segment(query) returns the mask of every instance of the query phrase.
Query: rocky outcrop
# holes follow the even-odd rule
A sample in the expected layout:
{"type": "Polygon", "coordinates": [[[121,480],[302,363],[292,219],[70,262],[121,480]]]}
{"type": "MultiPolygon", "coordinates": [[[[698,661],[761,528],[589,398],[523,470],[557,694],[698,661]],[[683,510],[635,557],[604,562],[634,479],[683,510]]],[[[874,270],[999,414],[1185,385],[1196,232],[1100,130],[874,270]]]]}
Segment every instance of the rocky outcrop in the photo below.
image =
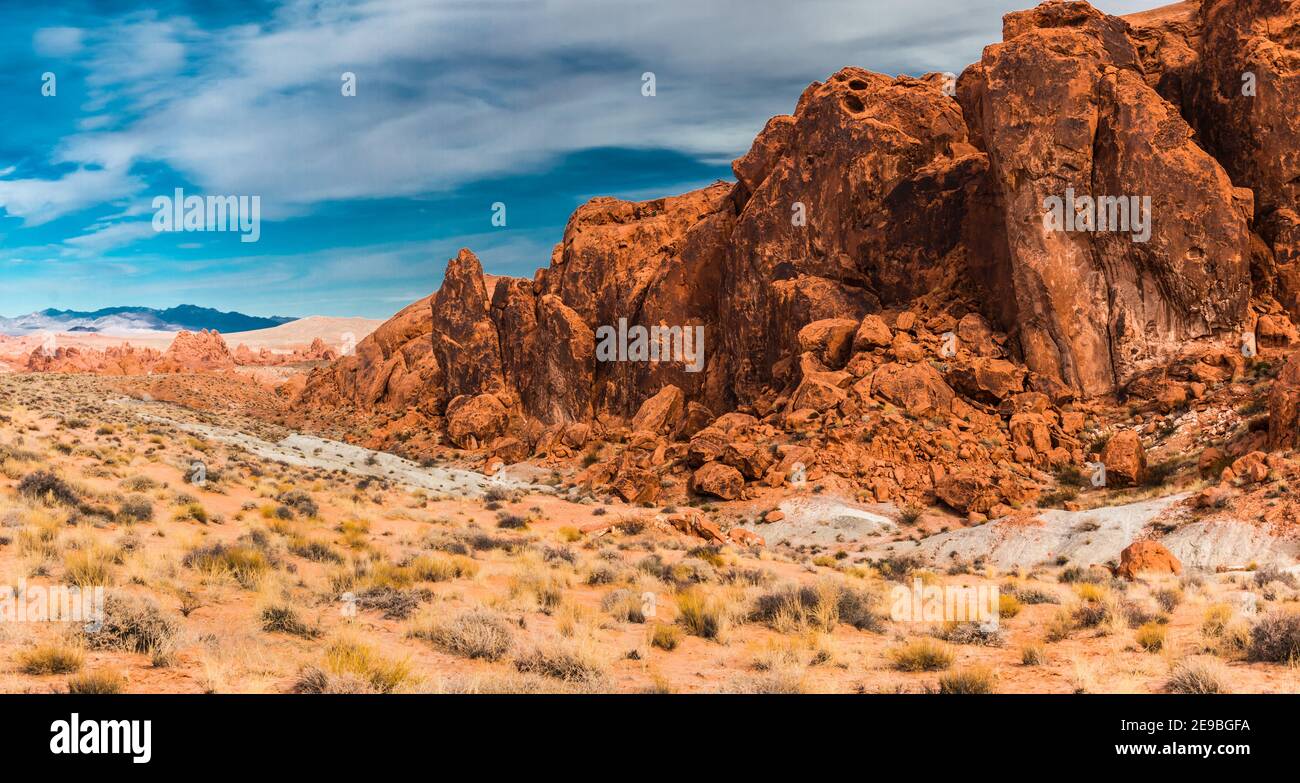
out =
{"type": "MultiPolygon", "coordinates": [[[[1288,185],[1252,159],[1288,129],[1289,118],[1270,118],[1278,129],[1247,143],[1268,124],[1248,117],[1227,169],[1215,157],[1229,141],[1209,139],[1200,118],[1212,115],[1200,77],[1227,44],[1203,31],[1206,18],[1233,19],[1277,74],[1285,74],[1294,3],[1207,0],[1124,21],[1082,3],[1051,2],[1005,17],[1003,35],[954,85],[940,75],[893,78],[850,67],[806,88],[791,114],[773,118],[733,166],[736,182],[640,203],[598,197],[576,209],[550,259],[531,279],[489,278],[469,249],[450,260],[440,291],[403,312],[342,359],[311,374],[298,404],[418,416],[419,426],[446,430],[452,444],[490,449],[498,439],[544,460],[574,457],[601,440],[580,480],[635,502],[651,502],[664,487],[738,499],[753,484],[774,487],[843,480],[875,502],[938,499],[973,516],[1032,501],[1052,470],[1089,461],[1081,430],[1094,398],[1146,399],[1167,415],[1219,382],[1244,376],[1238,333],[1253,327],[1264,344],[1290,344],[1297,333],[1270,292],[1284,289],[1277,231],[1260,235],[1263,215],[1280,215],[1288,185]]],[[[1101,456],[1117,482],[1142,481],[1142,443],[1121,433],[1101,456]]]]}
{"type": "Polygon", "coordinates": [[[977,142],[989,152],[990,172],[1005,211],[1013,286],[1019,313],[1020,344],[1029,370],[1089,396],[1107,393],[1149,367],[1174,360],[1195,340],[1241,326],[1250,294],[1249,239],[1250,198],[1234,188],[1224,169],[1194,142],[1192,127],[1146,81],[1126,24],[1083,3],[1045,3],[1032,10],[1006,16],[1003,43],[986,47],[982,60],[962,74],[958,93],[977,142]]]}

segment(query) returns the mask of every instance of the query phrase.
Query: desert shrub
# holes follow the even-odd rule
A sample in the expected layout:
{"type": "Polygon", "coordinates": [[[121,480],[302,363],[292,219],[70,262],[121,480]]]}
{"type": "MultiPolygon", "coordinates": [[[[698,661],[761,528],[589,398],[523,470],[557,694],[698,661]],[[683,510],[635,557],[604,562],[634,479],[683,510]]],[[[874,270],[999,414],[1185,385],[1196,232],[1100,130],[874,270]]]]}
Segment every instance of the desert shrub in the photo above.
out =
{"type": "Polygon", "coordinates": [[[600,563],[593,566],[588,572],[585,583],[590,586],[598,586],[612,584],[618,580],[619,572],[614,568],[604,563],[600,563]]]}
{"type": "Polygon", "coordinates": [[[1220,603],[1208,607],[1203,616],[1201,631],[1206,637],[1215,638],[1221,637],[1234,615],[1233,609],[1229,605],[1220,603]]]}
{"type": "Polygon", "coordinates": [[[158,482],[148,476],[142,475],[136,475],[124,479],[119,485],[124,489],[131,492],[145,492],[159,488],[158,482]]]}
{"type": "Polygon", "coordinates": [[[154,516],[154,508],[151,501],[143,495],[134,494],[127,497],[120,503],[117,514],[119,519],[127,523],[152,521],[154,516]]]}
{"type": "Polygon", "coordinates": [[[183,565],[208,574],[227,574],[234,578],[244,589],[253,589],[272,565],[263,551],[252,546],[240,544],[229,545],[218,543],[191,549],[182,559],[183,565]]]}
{"type": "Polygon", "coordinates": [[[76,507],[80,502],[80,496],[73,488],[52,472],[44,470],[37,470],[25,476],[19,483],[17,487],[19,494],[26,498],[36,501],[57,503],[76,507]]]}
{"type": "Polygon", "coordinates": [[[1300,587],[1296,576],[1292,573],[1281,569],[1275,565],[1268,565],[1255,571],[1253,575],[1255,586],[1263,587],[1274,582],[1279,582],[1291,588],[1300,587]]]}
{"type": "Polygon", "coordinates": [[[954,655],[947,648],[930,639],[921,638],[889,651],[889,657],[894,668],[905,672],[935,671],[947,669],[953,663],[954,655]]]}
{"type": "Polygon", "coordinates": [[[61,644],[45,644],[29,650],[21,651],[17,657],[17,665],[19,670],[26,674],[35,675],[66,674],[78,671],[84,663],[84,655],[79,649],[61,644]]]}
{"type": "Polygon", "coordinates": [[[934,635],[938,638],[951,643],[982,646],[999,647],[1005,643],[1005,639],[1001,629],[994,625],[972,622],[948,622],[934,631],[934,635]]]}
{"type": "Polygon", "coordinates": [[[605,675],[605,666],[590,647],[563,639],[553,639],[534,646],[520,653],[514,660],[516,670],[525,674],[536,674],[567,682],[590,683],[601,681],[605,675]]]}
{"type": "Polygon", "coordinates": [[[999,605],[998,609],[1000,618],[1005,619],[1013,618],[1021,612],[1022,608],[1020,601],[1013,595],[999,594],[999,605]]]}
{"type": "Polygon", "coordinates": [[[901,581],[914,571],[924,568],[920,559],[910,555],[895,555],[877,561],[873,561],[872,565],[885,579],[893,581],[901,581]]]}
{"type": "Polygon", "coordinates": [[[1256,661],[1291,664],[1300,661],[1300,612],[1294,611],[1278,610],[1260,618],[1251,629],[1247,653],[1250,660],[1256,661]]]}
{"type": "Polygon", "coordinates": [[[1080,583],[1086,583],[1097,584],[1105,580],[1100,573],[1093,570],[1077,566],[1071,566],[1064,569],[1058,576],[1058,581],[1069,584],[1080,583]]]}
{"type": "Polygon", "coordinates": [[[354,596],[357,608],[364,611],[380,611],[385,619],[407,619],[417,610],[422,603],[432,597],[432,592],[426,589],[400,589],[388,585],[366,588],[354,596]]]}
{"type": "Polygon", "coordinates": [[[472,559],[463,555],[453,555],[449,556],[426,554],[412,559],[407,565],[417,580],[431,582],[438,582],[465,577],[471,578],[478,573],[479,565],[472,559]]]}
{"type": "Polygon", "coordinates": [[[555,547],[545,546],[542,551],[543,561],[549,564],[555,564],[564,563],[570,565],[575,565],[577,561],[577,557],[575,553],[571,548],[566,546],[555,547]]]}
{"type": "Polygon", "coordinates": [[[126,683],[125,679],[120,673],[110,670],[101,670],[93,672],[86,672],[69,678],[67,685],[69,694],[113,694],[120,693],[124,690],[126,683]]]}
{"type": "Polygon", "coordinates": [[[1046,663],[1046,649],[1040,645],[1034,644],[1024,646],[1021,651],[1021,663],[1025,666],[1038,666],[1046,663]]]}
{"type": "Polygon", "coordinates": [[[173,617],[163,613],[151,598],[110,591],[105,598],[102,626],[96,630],[86,629],[82,631],[87,646],[91,649],[119,650],[151,654],[159,662],[159,656],[166,656],[173,649],[180,629],[179,624],[173,617]]]}
{"type": "Polygon", "coordinates": [[[503,529],[525,529],[529,526],[526,518],[518,515],[505,512],[499,512],[497,522],[497,527],[503,529]]]}
{"type": "Polygon", "coordinates": [[[317,628],[308,625],[301,620],[294,609],[286,605],[272,605],[264,608],[261,613],[262,629],[267,632],[274,632],[285,633],[308,639],[315,639],[321,634],[317,628]]]}
{"type": "Polygon", "coordinates": [[[698,588],[691,588],[677,595],[678,620],[689,634],[712,640],[720,640],[725,636],[730,624],[730,618],[722,601],[698,588]]]}
{"type": "Polygon", "coordinates": [[[64,579],[68,584],[83,588],[110,586],[114,582],[113,553],[99,546],[87,546],[67,552],[64,559],[65,574],[64,579]]]}
{"type": "Polygon", "coordinates": [[[467,658],[495,661],[504,657],[513,645],[513,633],[509,623],[498,614],[488,609],[476,608],[461,613],[451,620],[415,630],[411,635],[430,642],[446,652],[467,658]]]}
{"type": "Polygon", "coordinates": [[[672,565],[664,567],[658,576],[665,581],[670,582],[680,587],[699,584],[711,583],[717,581],[717,573],[713,566],[707,562],[697,558],[687,557],[672,565]]]}
{"type": "Polygon", "coordinates": [[[644,623],[646,619],[644,601],[640,595],[631,590],[621,588],[612,591],[601,598],[601,610],[610,614],[613,618],[622,622],[644,623]]]}
{"type": "Polygon", "coordinates": [[[1054,594],[1040,589],[1032,588],[1022,588],[1015,590],[1013,594],[1016,600],[1025,605],[1054,604],[1059,604],[1059,598],[1054,594]]]}
{"type": "Polygon", "coordinates": [[[1171,612],[1183,601],[1183,594],[1181,590],[1170,588],[1166,588],[1156,592],[1154,598],[1164,611],[1171,612]]]}
{"type": "Polygon", "coordinates": [[[568,580],[564,575],[543,569],[534,565],[527,564],[510,576],[507,584],[509,597],[514,598],[524,595],[531,594],[543,609],[552,610],[559,606],[563,598],[563,590],[569,586],[568,580]]]}
{"type": "Polygon", "coordinates": [[[1165,626],[1155,622],[1148,622],[1138,629],[1135,636],[1135,640],[1142,649],[1148,652],[1157,652],[1164,647],[1167,631],[1165,626]]]}
{"type": "Polygon", "coordinates": [[[972,666],[950,672],[941,676],[939,680],[939,694],[991,694],[995,692],[995,685],[996,679],[992,670],[983,666],[972,666]]]}
{"type": "Polygon", "coordinates": [[[1049,642],[1056,642],[1066,639],[1075,628],[1073,614],[1065,609],[1061,609],[1056,612],[1045,628],[1044,639],[1049,642]]]}
{"type": "Polygon", "coordinates": [[[831,631],[838,622],[845,622],[860,630],[879,632],[884,628],[884,619],[876,610],[875,596],[839,583],[826,581],[813,586],[788,584],[758,595],[749,616],[751,620],[764,623],[778,630],[808,627],[831,631]]]}
{"type": "Polygon", "coordinates": [[[1176,664],[1165,688],[1172,693],[1189,694],[1225,694],[1231,692],[1226,682],[1226,667],[1216,659],[1208,656],[1198,656],[1184,659],[1176,664]]]}
{"type": "Polygon", "coordinates": [[[680,630],[676,626],[659,623],[655,625],[652,631],[650,642],[652,646],[667,651],[671,651],[676,649],[680,642],[681,636],[680,630]]]}
{"type": "Polygon", "coordinates": [[[300,516],[310,518],[318,517],[319,508],[309,493],[301,490],[292,490],[276,496],[276,500],[283,507],[287,507],[300,516]]]}
{"type": "Polygon", "coordinates": [[[325,563],[343,563],[344,557],[326,542],[300,537],[293,537],[288,543],[288,551],[292,554],[314,562],[325,563]]]}
{"type": "Polygon", "coordinates": [[[404,661],[392,661],[382,657],[369,647],[351,640],[339,639],[331,643],[326,649],[323,667],[307,666],[300,673],[292,690],[301,693],[346,693],[367,692],[390,693],[395,691],[411,679],[410,666],[404,661]]]}

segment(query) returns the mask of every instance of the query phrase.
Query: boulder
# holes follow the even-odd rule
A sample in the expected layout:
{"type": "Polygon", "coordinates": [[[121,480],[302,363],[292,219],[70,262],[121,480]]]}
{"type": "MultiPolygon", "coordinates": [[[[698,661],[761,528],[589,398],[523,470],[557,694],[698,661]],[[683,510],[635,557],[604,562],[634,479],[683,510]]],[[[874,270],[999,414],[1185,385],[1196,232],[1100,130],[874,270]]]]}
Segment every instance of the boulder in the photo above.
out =
{"type": "Polygon", "coordinates": [[[1129,580],[1134,580],[1141,574],[1159,575],[1166,574],[1179,575],[1182,571],[1181,564],[1165,546],[1157,542],[1144,540],[1134,542],[1122,550],[1120,564],[1117,571],[1117,575],[1129,580]]]}
{"type": "Polygon", "coordinates": [[[717,462],[709,462],[695,471],[690,479],[690,490],[697,494],[714,496],[726,500],[735,500],[742,496],[744,485],[744,476],[733,467],[717,462]]]}

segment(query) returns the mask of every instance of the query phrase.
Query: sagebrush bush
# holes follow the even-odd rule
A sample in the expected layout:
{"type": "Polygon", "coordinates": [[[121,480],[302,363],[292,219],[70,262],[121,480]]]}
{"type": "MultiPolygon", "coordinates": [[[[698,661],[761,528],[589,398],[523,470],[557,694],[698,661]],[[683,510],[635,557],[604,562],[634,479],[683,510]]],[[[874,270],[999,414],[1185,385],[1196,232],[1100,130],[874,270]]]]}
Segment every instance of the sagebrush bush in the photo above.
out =
{"type": "Polygon", "coordinates": [[[1290,664],[1300,662],[1300,611],[1278,610],[1260,618],[1251,629],[1247,653],[1250,660],[1254,661],[1290,664]]]}
{"type": "Polygon", "coordinates": [[[489,609],[477,608],[463,612],[450,620],[414,630],[412,635],[430,642],[444,651],[466,658],[496,661],[504,657],[513,646],[513,633],[511,625],[502,617],[489,609]]]}
{"type": "Polygon", "coordinates": [[[17,488],[20,495],[32,500],[58,503],[64,505],[75,506],[80,503],[80,496],[72,487],[52,472],[44,470],[37,470],[24,477],[19,483],[17,488]]]}
{"type": "Polygon", "coordinates": [[[1226,678],[1227,670],[1222,663],[1210,656],[1197,656],[1178,661],[1165,688],[1172,693],[1191,694],[1223,694],[1230,693],[1226,678]]]}

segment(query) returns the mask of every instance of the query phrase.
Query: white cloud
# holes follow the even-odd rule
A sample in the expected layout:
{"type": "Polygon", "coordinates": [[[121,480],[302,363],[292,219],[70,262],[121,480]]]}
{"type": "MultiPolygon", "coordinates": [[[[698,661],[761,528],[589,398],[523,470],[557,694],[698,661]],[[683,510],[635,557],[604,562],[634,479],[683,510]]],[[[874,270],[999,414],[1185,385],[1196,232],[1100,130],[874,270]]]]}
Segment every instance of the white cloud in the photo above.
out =
{"type": "MultiPolygon", "coordinates": [[[[144,114],[131,123],[94,118],[58,147],[57,161],[101,165],[117,174],[102,174],[88,195],[148,198],[124,172],[138,162],[162,160],[209,193],[262,196],[264,219],[282,218],[328,200],[409,195],[449,188],[481,177],[512,175],[570,151],[599,146],[665,147],[718,159],[740,154],[771,114],[791,111],[802,87],[848,64],[888,71],[903,68],[959,71],[999,34],[1001,13],[1033,4],[1024,0],[922,0],[832,0],[754,5],[751,0],[578,0],[477,2],[402,0],[363,0],[353,3],[293,0],[268,23],[205,31],[188,19],[136,13],[89,37],[91,110],[107,109],[117,98],[144,114]],[[340,96],[339,77],[346,70],[358,75],[359,96],[340,96]],[[640,95],[642,71],[656,72],[658,96],[640,95]]],[[[87,203],[78,181],[66,177],[43,187],[0,182],[0,205],[32,223],[51,219],[39,209],[87,203]]],[[[1136,10],[1150,0],[1117,0],[1099,4],[1116,13],[1136,10]]]]}
{"type": "Polygon", "coordinates": [[[82,48],[84,35],[84,31],[78,28],[68,27],[50,27],[38,29],[33,36],[33,49],[41,56],[62,58],[77,54],[82,48]]]}

